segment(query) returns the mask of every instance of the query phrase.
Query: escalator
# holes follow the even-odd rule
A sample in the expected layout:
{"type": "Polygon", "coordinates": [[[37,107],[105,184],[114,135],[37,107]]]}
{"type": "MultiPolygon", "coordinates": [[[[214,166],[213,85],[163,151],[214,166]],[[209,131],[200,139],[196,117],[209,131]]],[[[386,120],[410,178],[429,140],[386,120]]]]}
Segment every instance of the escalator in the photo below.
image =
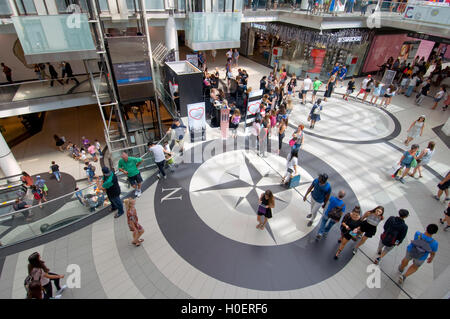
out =
{"type": "Polygon", "coordinates": [[[20,180],[13,182],[8,182],[8,179],[11,179],[15,177],[18,178],[22,175],[13,176],[9,177],[0,179],[0,219],[4,215],[9,213],[13,211],[13,204],[17,198],[22,198],[26,195],[27,189],[20,180]]]}

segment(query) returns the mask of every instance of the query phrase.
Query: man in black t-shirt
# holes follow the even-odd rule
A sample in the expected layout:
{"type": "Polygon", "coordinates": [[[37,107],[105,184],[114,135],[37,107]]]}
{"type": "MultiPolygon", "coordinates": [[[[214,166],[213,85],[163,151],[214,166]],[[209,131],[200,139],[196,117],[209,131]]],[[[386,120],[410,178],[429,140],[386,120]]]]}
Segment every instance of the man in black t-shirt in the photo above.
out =
{"type": "Polygon", "coordinates": [[[430,90],[431,84],[431,80],[429,77],[426,81],[426,82],[422,87],[421,91],[416,97],[415,103],[418,105],[420,105],[421,104],[423,100],[427,95],[430,90]]]}

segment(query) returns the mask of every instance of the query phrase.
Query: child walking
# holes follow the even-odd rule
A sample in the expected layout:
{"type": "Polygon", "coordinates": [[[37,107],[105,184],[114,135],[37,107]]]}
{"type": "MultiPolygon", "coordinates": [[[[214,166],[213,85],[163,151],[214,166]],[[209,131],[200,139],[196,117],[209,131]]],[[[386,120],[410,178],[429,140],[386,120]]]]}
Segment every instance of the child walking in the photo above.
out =
{"type": "Polygon", "coordinates": [[[144,240],[139,238],[143,235],[144,231],[143,227],[138,223],[138,218],[136,213],[135,204],[135,199],[131,198],[128,198],[124,200],[126,211],[128,225],[133,235],[133,239],[132,244],[139,247],[144,240]]]}

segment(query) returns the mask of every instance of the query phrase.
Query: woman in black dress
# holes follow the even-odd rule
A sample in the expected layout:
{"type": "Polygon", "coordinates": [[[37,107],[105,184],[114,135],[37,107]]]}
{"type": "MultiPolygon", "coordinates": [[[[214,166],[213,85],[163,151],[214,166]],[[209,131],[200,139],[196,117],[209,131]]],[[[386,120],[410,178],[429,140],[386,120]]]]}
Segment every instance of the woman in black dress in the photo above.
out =
{"type": "Polygon", "coordinates": [[[330,97],[331,97],[332,92],[334,88],[334,86],[336,82],[336,74],[333,74],[329,79],[327,83],[326,91],[324,95],[324,101],[327,101],[327,98],[330,97]]]}
{"type": "Polygon", "coordinates": [[[274,208],[274,198],[273,193],[269,190],[267,190],[263,193],[262,193],[260,197],[258,210],[257,215],[258,225],[255,227],[263,230],[269,218],[272,218],[272,213],[271,209],[274,208]]]}
{"type": "Polygon", "coordinates": [[[340,254],[348,242],[353,239],[356,240],[357,238],[356,234],[360,233],[359,228],[361,224],[360,207],[356,205],[352,212],[346,214],[343,219],[341,225],[341,237],[338,241],[340,245],[333,259],[338,259],[340,254]]]}
{"type": "Polygon", "coordinates": [[[55,141],[56,145],[61,152],[63,152],[64,151],[62,146],[66,143],[65,142],[64,139],[60,138],[59,136],[55,134],[53,137],[55,141]]]}

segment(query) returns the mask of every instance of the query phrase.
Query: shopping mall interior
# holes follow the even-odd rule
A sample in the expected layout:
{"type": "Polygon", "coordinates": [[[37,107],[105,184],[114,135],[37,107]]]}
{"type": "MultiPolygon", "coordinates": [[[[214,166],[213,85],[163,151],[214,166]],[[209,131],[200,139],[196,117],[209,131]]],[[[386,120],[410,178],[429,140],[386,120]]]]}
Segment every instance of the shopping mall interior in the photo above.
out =
{"type": "Polygon", "coordinates": [[[433,1],[334,0],[328,1],[272,0],[2,0],[0,10],[0,299],[433,299],[450,299],[450,119],[450,3],[433,1]]]}

